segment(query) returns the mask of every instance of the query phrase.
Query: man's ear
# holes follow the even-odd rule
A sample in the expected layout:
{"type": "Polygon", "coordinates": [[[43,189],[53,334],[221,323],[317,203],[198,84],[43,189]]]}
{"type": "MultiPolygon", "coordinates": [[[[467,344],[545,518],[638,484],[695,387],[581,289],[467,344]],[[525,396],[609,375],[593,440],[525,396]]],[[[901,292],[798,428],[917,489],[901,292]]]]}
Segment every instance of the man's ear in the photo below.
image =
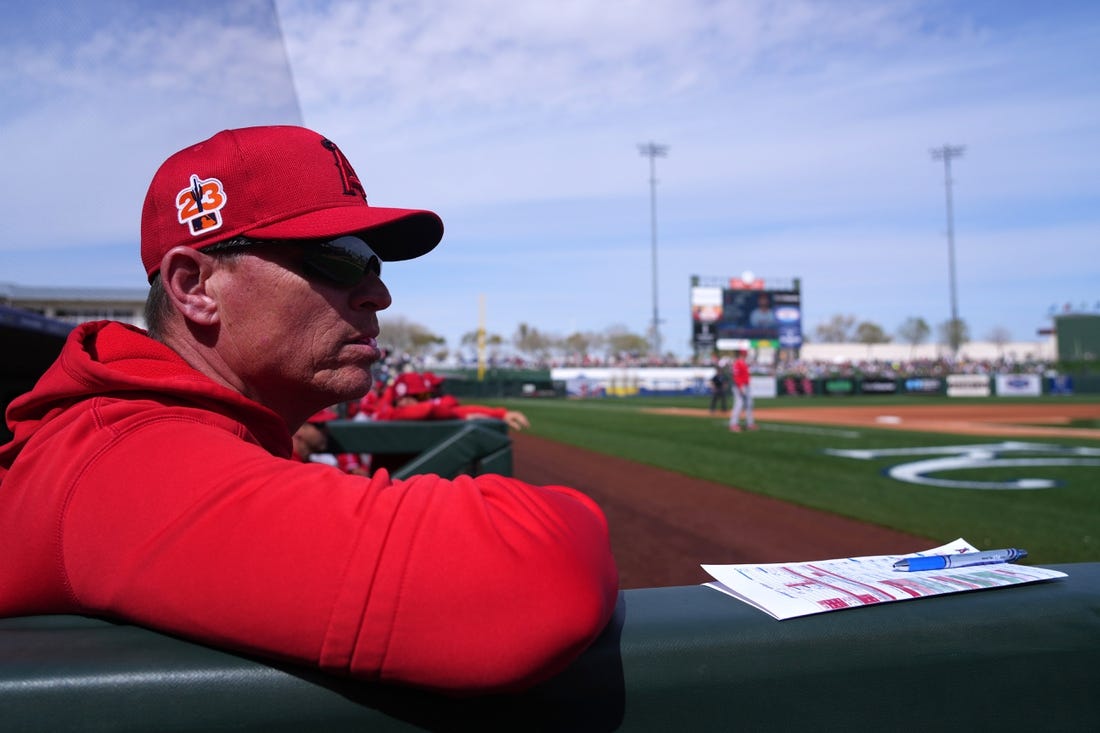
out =
{"type": "Polygon", "coordinates": [[[214,258],[197,250],[184,246],[178,246],[169,250],[162,259],[160,273],[166,294],[176,309],[189,321],[201,326],[215,325],[218,321],[218,302],[208,290],[208,281],[215,268],[214,258]]]}

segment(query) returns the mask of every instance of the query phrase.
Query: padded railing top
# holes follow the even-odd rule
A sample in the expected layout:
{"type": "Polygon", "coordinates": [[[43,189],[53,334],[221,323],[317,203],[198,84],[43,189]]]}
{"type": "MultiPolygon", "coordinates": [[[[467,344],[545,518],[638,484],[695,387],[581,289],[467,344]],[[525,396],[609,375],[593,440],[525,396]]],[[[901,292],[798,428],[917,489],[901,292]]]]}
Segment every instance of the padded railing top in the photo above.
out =
{"type": "MultiPolygon", "coordinates": [[[[622,591],[614,621],[591,649],[565,673],[528,693],[514,697],[455,700],[413,690],[341,680],[237,656],[131,626],[72,616],[42,616],[0,620],[0,706],[4,731],[423,730],[781,730],[1100,730],[1100,697],[1096,687],[1100,659],[1100,562],[1053,566],[1070,576],[1061,580],[827,613],[781,622],[702,585],[622,591]]],[[[446,598],[440,598],[441,619],[446,617],[446,598]]]]}

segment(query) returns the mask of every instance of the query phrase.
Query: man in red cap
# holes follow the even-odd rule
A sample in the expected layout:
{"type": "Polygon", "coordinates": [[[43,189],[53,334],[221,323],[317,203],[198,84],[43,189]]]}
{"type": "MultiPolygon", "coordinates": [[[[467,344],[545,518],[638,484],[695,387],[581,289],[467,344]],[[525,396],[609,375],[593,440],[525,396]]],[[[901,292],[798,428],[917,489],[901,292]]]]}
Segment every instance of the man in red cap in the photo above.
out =
{"type": "Polygon", "coordinates": [[[382,469],[368,480],[325,465],[292,460],[292,432],[326,406],[360,398],[371,386],[371,365],[379,359],[377,314],[392,302],[380,275],[382,262],[415,258],[433,250],[443,235],[442,221],[433,212],[369,206],[360,179],[335,144],[307,128],[280,126],[227,130],[174,154],[155,172],[142,212],[141,256],[151,285],[146,311],[148,332],[108,320],[83,324],[72,332],[59,358],[29,393],[13,401],[6,417],[15,437],[0,452],[0,615],[75,613],[122,619],[207,643],[359,677],[464,692],[520,689],[563,670],[601,631],[614,610],[618,583],[604,516],[591,499],[568,487],[537,487],[501,476],[393,479],[382,469]]]}

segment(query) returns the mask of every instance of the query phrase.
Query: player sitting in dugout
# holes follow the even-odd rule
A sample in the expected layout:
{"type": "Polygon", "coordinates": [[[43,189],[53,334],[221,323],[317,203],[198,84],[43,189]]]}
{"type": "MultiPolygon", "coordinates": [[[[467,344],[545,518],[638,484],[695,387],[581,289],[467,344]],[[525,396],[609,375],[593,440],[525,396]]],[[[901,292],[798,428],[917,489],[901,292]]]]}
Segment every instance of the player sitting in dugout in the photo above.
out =
{"type": "Polygon", "coordinates": [[[315,462],[335,466],[348,473],[366,476],[370,476],[370,454],[344,453],[332,453],[329,448],[330,436],[326,425],[327,421],[339,419],[340,415],[330,408],[325,408],[312,416],[296,430],[292,437],[293,452],[292,459],[301,462],[315,462]]]}
{"type": "Polygon", "coordinates": [[[462,405],[454,396],[442,394],[440,390],[444,378],[432,373],[405,372],[401,374],[385,390],[378,402],[373,415],[374,420],[437,420],[495,418],[504,421],[511,429],[520,430],[529,427],[529,421],[522,412],[483,405],[462,405]]]}

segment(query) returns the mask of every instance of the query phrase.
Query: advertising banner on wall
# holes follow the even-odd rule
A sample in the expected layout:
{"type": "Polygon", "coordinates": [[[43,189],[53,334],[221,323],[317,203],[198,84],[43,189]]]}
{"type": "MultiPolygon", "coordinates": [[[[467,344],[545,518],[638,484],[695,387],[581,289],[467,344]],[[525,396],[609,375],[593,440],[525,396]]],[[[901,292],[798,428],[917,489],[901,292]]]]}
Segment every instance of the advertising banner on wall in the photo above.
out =
{"type": "Polygon", "coordinates": [[[1048,378],[1048,388],[1051,394],[1066,395],[1070,395],[1074,393],[1074,388],[1072,376],[1067,375],[1055,375],[1048,378]]]}
{"type": "Polygon", "coordinates": [[[614,368],[610,367],[565,367],[551,369],[551,381],[564,383],[568,396],[583,397],[625,396],[652,394],[662,394],[701,395],[710,393],[710,380],[715,371],[715,367],[669,367],[665,368],[641,367],[614,368]]]}
{"type": "MultiPolygon", "coordinates": [[[[608,397],[642,395],[709,395],[711,390],[711,378],[715,372],[715,367],[630,367],[620,368],[600,367],[594,368],[565,367],[551,369],[551,380],[564,384],[568,396],[575,397],[608,397]]],[[[750,391],[755,398],[773,398],[777,396],[777,382],[774,376],[753,374],[750,383],[750,391]]]]}
{"type": "Polygon", "coordinates": [[[912,377],[904,380],[903,387],[905,392],[911,394],[925,394],[927,395],[938,394],[944,391],[944,383],[939,377],[912,377]]]}
{"type": "Polygon", "coordinates": [[[992,394],[989,375],[974,374],[952,374],[947,376],[947,397],[988,397],[992,394]]]}
{"type": "Polygon", "coordinates": [[[824,394],[829,395],[850,395],[855,393],[856,389],[856,383],[854,379],[843,377],[826,378],[822,383],[822,389],[824,394]]]}
{"type": "Polygon", "coordinates": [[[771,375],[751,375],[749,390],[754,399],[770,399],[778,396],[778,383],[776,377],[771,375]]]}
{"type": "Polygon", "coordinates": [[[884,378],[865,378],[860,381],[860,392],[866,394],[895,394],[898,390],[898,384],[896,380],[884,378]]]}
{"type": "Polygon", "coordinates": [[[995,378],[995,388],[997,396],[1038,396],[1042,393],[1040,376],[1035,374],[997,374],[995,378]]]}

